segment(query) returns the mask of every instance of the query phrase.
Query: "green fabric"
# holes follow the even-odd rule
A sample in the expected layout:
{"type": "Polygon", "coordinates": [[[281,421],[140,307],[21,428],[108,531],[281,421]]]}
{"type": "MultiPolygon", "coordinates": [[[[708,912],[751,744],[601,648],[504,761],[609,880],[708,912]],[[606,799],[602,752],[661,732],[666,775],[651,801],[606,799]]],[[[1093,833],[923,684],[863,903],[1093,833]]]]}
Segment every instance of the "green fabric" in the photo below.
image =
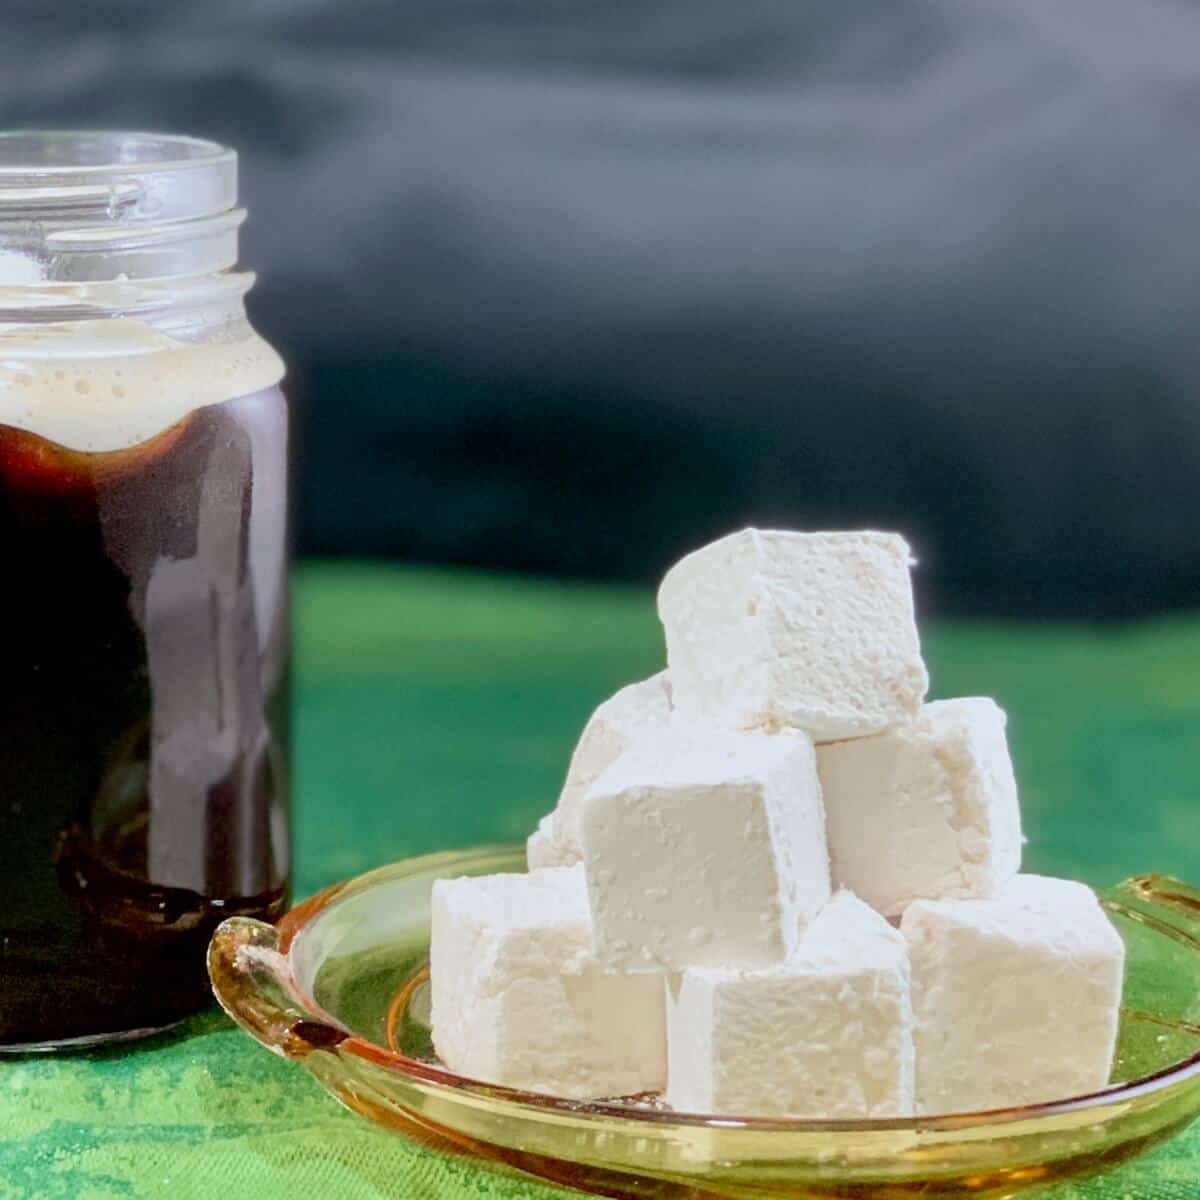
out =
{"type": "MultiPolygon", "coordinates": [[[[521,838],[552,804],[574,737],[591,708],[620,684],[658,669],[663,651],[648,594],[381,567],[321,565],[301,570],[297,590],[297,894],[402,856],[485,840],[521,838]]],[[[236,1199],[285,1196],[420,1200],[550,1200],[566,1193],[412,1147],[338,1108],[303,1072],[268,1055],[211,1011],[173,1034],[137,1046],[75,1056],[25,1057],[0,1063],[0,1197],[236,1199]]],[[[1025,809],[1029,868],[1104,883],[1152,868],[1200,880],[1200,622],[1193,617],[1128,627],[933,625],[924,639],[936,694],[990,693],[1007,707],[1025,809]]],[[[1055,1200],[1194,1200],[1200,1192],[1200,1126],[1152,1155],[1102,1180],[1049,1192],[1055,1200]]]]}

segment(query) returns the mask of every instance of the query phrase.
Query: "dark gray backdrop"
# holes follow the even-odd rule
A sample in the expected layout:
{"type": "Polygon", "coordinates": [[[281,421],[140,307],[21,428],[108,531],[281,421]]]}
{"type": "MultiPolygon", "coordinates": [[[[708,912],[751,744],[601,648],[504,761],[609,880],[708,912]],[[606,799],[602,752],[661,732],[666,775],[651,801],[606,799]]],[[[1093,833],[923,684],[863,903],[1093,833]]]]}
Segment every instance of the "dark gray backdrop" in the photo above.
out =
{"type": "Polygon", "coordinates": [[[1122,613],[1200,601],[1200,12],[1195,2],[1151,0],[739,0],[208,0],[204,3],[0,1],[0,125],[106,125],[175,129],[216,136],[241,148],[250,214],[245,258],[262,272],[253,313],[290,359],[304,426],[301,545],[311,552],[397,555],[592,576],[645,578],[697,540],[748,520],[809,525],[875,523],[907,530],[927,563],[926,592],[945,608],[1023,613],[1122,613]]]}

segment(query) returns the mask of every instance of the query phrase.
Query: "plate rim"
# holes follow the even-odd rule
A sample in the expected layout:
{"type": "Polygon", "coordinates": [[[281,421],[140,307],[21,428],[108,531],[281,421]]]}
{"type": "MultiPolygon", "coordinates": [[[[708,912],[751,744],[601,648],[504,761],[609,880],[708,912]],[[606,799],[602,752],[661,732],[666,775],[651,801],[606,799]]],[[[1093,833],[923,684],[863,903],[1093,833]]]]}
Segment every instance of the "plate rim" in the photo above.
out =
{"type": "MultiPolygon", "coordinates": [[[[1021,1106],[928,1116],[831,1120],[787,1117],[742,1117],[635,1107],[623,1102],[573,1100],[480,1081],[411,1057],[356,1034],[326,1011],[299,983],[292,968],[292,948],[311,922],[341,899],[348,898],[397,873],[427,874],[446,866],[502,858],[519,860],[525,851],[520,843],[493,842],[403,858],[330,885],[290,909],[278,922],[279,948],[287,963],[291,986],[303,1007],[342,1034],[336,1047],[378,1067],[440,1091],[513,1106],[534,1114],[556,1113],[587,1121],[626,1121],[638,1126],[646,1125],[801,1134],[855,1133],[860,1134],[963,1132],[972,1129],[1074,1115],[1117,1103],[1128,1102],[1190,1082],[1200,1076],[1200,1051],[1157,1072],[1078,1096],[1021,1106]]],[[[1166,876],[1135,876],[1124,883],[1154,879],[1169,880],[1187,889],[1189,885],[1166,876]]]]}

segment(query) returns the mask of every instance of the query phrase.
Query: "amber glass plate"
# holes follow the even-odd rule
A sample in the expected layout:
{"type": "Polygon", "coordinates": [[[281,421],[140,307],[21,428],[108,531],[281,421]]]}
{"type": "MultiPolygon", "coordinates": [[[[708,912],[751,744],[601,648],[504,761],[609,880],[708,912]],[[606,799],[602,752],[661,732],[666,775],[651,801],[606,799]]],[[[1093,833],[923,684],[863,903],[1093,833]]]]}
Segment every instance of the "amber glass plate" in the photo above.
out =
{"type": "Polygon", "coordinates": [[[1149,876],[1129,880],[1102,897],[1129,949],[1125,1004],[1113,1084],[1104,1092],[1021,1109],[927,1119],[834,1122],[770,1119],[738,1120],[672,1112],[644,1097],[583,1104],[485,1085],[453,1074],[437,1063],[429,1040],[427,978],[431,885],[437,878],[523,870],[523,853],[516,847],[487,847],[402,861],[329,889],[291,911],[276,928],[243,917],[226,920],[213,938],[208,963],[216,995],[227,1012],[261,1044],[307,1069],[335,1098],[367,1119],[416,1140],[497,1162],[599,1195],[637,1200],[827,1196],[873,1197],[946,1196],[1006,1197],[1059,1178],[1100,1172],[1151,1147],[1200,1116],[1200,892],[1170,878],[1149,876]]]}

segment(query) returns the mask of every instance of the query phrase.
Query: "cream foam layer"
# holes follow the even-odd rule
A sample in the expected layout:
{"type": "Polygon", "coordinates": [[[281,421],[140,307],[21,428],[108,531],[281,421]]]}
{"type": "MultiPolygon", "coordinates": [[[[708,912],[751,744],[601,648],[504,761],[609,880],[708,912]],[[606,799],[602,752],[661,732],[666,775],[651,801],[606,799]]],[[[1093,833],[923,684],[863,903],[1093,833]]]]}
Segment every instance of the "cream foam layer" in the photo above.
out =
{"type": "Polygon", "coordinates": [[[272,387],[282,379],[285,367],[276,352],[243,323],[227,339],[198,343],[180,342],[140,321],[126,318],[26,325],[0,325],[0,425],[22,429],[74,451],[105,452],[125,449],[147,441],[198,409],[272,387]]]}

